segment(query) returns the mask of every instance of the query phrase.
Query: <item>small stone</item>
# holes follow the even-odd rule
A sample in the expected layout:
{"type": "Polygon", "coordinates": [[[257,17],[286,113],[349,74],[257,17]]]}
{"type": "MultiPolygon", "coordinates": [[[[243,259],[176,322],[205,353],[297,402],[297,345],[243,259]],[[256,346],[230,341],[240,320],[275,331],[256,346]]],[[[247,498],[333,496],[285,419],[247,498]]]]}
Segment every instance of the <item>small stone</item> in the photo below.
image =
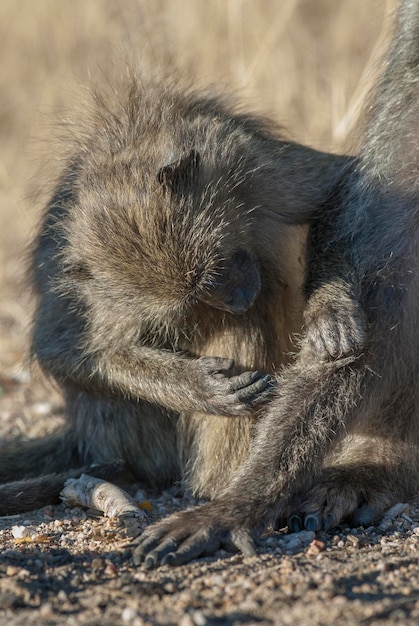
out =
{"type": "Polygon", "coordinates": [[[128,607],[123,610],[121,617],[123,622],[130,623],[137,617],[137,612],[133,609],[128,607]]]}
{"type": "Polygon", "coordinates": [[[52,616],[53,612],[53,608],[52,603],[48,602],[46,602],[42,604],[39,610],[39,613],[41,617],[48,617],[52,616]]]}
{"type": "Polygon", "coordinates": [[[108,563],[106,566],[104,571],[105,575],[110,576],[116,576],[117,572],[117,570],[116,566],[112,563],[108,563]]]}
{"type": "Polygon", "coordinates": [[[206,618],[202,612],[203,611],[196,610],[198,611],[194,611],[191,617],[192,617],[193,623],[197,626],[205,626],[208,622],[207,618],[206,618]]]}
{"type": "Polygon", "coordinates": [[[307,556],[316,556],[325,549],[325,544],[322,540],[314,539],[309,546],[306,552],[307,556]]]}
{"type": "Polygon", "coordinates": [[[11,528],[11,533],[14,538],[17,539],[25,538],[34,536],[35,534],[34,530],[30,528],[26,525],[27,526],[21,525],[16,525],[11,528]]]}
{"type": "Polygon", "coordinates": [[[68,597],[66,592],[62,589],[58,592],[57,597],[57,598],[60,602],[64,602],[67,601],[68,597]]]}
{"type": "Polygon", "coordinates": [[[24,579],[29,577],[30,576],[30,572],[28,569],[24,568],[19,568],[19,571],[17,575],[19,579],[24,579]]]}
{"type": "Polygon", "coordinates": [[[33,409],[34,413],[38,416],[44,416],[50,414],[52,410],[52,405],[48,402],[38,402],[33,405],[33,409]]]}
{"type": "Polygon", "coordinates": [[[346,542],[351,546],[355,547],[359,547],[359,545],[360,541],[358,537],[352,534],[348,534],[346,538],[346,542]]]}
{"type": "Polygon", "coordinates": [[[305,530],[297,533],[293,533],[289,535],[285,535],[281,540],[281,543],[288,554],[289,553],[293,554],[304,550],[315,538],[315,532],[305,530]]]}
{"type": "Polygon", "coordinates": [[[383,516],[383,519],[395,519],[409,509],[409,504],[407,503],[397,503],[385,512],[383,516]]]}

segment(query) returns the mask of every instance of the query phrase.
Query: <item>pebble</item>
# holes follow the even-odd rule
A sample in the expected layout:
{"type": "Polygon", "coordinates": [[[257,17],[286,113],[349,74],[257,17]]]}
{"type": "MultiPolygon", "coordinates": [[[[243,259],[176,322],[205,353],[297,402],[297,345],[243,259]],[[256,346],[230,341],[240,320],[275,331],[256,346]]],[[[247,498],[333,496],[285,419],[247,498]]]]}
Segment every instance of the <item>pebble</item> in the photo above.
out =
{"type": "Polygon", "coordinates": [[[207,618],[205,616],[202,612],[198,610],[193,612],[191,618],[192,616],[193,623],[197,626],[205,626],[208,622],[207,618]]]}
{"type": "Polygon", "coordinates": [[[130,623],[137,617],[138,614],[134,609],[126,607],[123,611],[121,617],[123,622],[130,623]]]}
{"type": "Polygon", "coordinates": [[[37,532],[32,528],[30,528],[27,524],[25,525],[20,525],[12,526],[11,531],[12,536],[16,539],[20,539],[28,537],[32,537],[36,536],[37,532]]]}
{"type": "Polygon", "coordinates": [[[281,547],[286,550],[287,553],[293,554],[297,552],[301,551],[315,539],[315,532],[311,531],[304,530],[297,533],[293,533],[288,535],[283,536],[280,541],[281,547]]]}
{"type": "Polygon", "coordinates": [[[52,603],[48,602],[43,602],[39,610],[39,613],[41,617],[51,617],[53,614],[53,608],[52,603]]]}
{"type": "Polygon", "coordinates": [[[325,544],[322,540],[314,539],[309,546],[306,552],[307,556],[316,556],[321,552],[325,550],[325,544]]]}
{"type": "Polygon", "coordinates": [[[105,575],[110,576],[116,576],[117,572],[117,570],[116,566],[112,563],[108,563],[106,566],[104,571],[105,575]]]}
{"type": "Polygon", "coordinates": [[[348,534],[346,538],[346,543],[353,547],[358,548],[360,543],[360,541],[358,537],[352,534],[348,534]]]}
{"type": "Polygon", "coordinates": [[[58,592],[57,597],[57,598],[60,602],[64,602],[67,601],[68,597],[66,592],[62,589],[58,592]]]}

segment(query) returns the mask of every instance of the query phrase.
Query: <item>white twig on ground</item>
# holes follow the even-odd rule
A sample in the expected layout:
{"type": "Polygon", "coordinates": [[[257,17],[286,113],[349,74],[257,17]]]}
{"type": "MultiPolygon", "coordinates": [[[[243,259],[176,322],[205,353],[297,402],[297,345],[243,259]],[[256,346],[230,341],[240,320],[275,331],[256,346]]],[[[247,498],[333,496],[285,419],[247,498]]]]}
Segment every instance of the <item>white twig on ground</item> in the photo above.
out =
{"type": "Polygon", "coordinates": [[[106,517],[113,518],[118,518],[121,524],[125,527],[127,535],[131,537],[138,536],[144,528],[147,522],[147,515],[143,510],[139,509],[135,502],[127,492],[113,484],[86,474],[82,474],[78,479],[72,478],[67,480],[60,495],[62,502],[68,507],[78,506],[95,509],[103,513],[106,517]]]}

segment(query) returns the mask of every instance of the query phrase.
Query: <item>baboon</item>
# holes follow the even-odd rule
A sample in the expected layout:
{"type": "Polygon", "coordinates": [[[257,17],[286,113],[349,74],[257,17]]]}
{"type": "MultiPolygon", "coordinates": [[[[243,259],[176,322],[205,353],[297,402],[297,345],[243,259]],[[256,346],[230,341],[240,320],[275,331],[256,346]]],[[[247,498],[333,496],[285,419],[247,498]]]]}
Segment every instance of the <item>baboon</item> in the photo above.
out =
{"type": "Polygon", "coordinates": [[[2,486],[0,512],[34,508],[57,498],[67,470],[93,464],[104,464],[122,459],[134,479],[159,487],[182,479],[197,496],[213,497],[247,455],[259,408],[272,396],[271,374],[287,361],[293,348],[292,335],[300,331],[307,222],[316,217],[353,160],[348,157],[324,154],[280,138],[272,123],[235,111],[220,98],[183,91],[170,84],[153,85],[131,76],[125,88],[109,100],[98,95],[86,127],[80,130],[63,173],[45,214],[33,253],[32,272],[37,298],[31,354],[63,390],[67,428],[43,440],[26,442],[0,456],[2,483],[48,474],[41,482],[43,488],[23,493],[9,505],[10,484],[2,486]]]}
{"type": "Polygon", "coordinates": [[[150,568],[160,563],[180,564],[200,555],[213,553],[221,545],[234,545],[248,555],[255,554],[254,538],[269,520],[288,519],[291,530],[331,528],[345,520],[362,526],[374,523],[388,506],[413,496],[419,487],[419,337],[418,314],[419,274],[419,161],[418,138],[419,108],[419,3],[415,0],[403,0],[384,72],[373,94],[360,156],[351,174],[344,179],[334,209],[312,227],[307,262],[305,333],[296,360],[279,375],[276,396],[268,405],[265,416],[261,419],[248,457],[227,486],[213,501],[170,517],[144,532],[135,553],[135,560],[150,568]],[[357,332],[366,327],[365,342],[357,345],[357,332]]]}

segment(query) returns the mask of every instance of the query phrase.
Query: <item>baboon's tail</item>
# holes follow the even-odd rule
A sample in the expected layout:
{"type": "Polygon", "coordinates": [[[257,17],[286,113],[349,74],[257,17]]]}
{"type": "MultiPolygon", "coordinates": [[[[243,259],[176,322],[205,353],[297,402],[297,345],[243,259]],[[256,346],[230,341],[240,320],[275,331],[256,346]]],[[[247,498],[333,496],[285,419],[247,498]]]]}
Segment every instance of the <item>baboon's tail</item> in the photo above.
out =
{"type": "Polygon", "coordinates": [[[6,483],[0,485],[0,516],[12,515],[36,509],[49,504],[57,504],[60,500],[60,493],[64,486],[65,481],[70,478],[76,478],[85,472],[95,477],[109,480],[120,474],[124,469],[123,463],[119,462],[97,465],[87,466],[77,469],[73,469],[61,474],[48,474],[35,478],[6,483]]]}
{"type": "Polygon", "coordinates": [[[48,436],[44,438],[25,441],[9,442],[0,448],[0,483],[5,483],[38,477],[45,474],[58,473],[65,473],[69,470],[80,467],[81,463],[76,444],[71,434],[65,430],[48,436]]]}
{"type": "Polygon", "coordinates": [[[27,511],[57,502],[64,483],[79,463],[76,446],[72,442],[68,433],[60,432],[41,439],[25,441],[9,442],[0,449],[0,483],[5,483],[0,485],[0,515],[8,515],[27,511]]]}
{"type": "Polygon", "coordinates": [[[29,511],[50,504],[59,503],[59,496],[65,482],[68,478],[77,477],[84,473],[88,473],[99,478],[111,479],[123,471],[123,464],[119,461],[98,465],[86,465],[86,460],[82,464],[74,437],[67,431],[62,431],[41,439],[16,442],[5,445],[0,451],[0,515],[10,515],[29,511]]]}

